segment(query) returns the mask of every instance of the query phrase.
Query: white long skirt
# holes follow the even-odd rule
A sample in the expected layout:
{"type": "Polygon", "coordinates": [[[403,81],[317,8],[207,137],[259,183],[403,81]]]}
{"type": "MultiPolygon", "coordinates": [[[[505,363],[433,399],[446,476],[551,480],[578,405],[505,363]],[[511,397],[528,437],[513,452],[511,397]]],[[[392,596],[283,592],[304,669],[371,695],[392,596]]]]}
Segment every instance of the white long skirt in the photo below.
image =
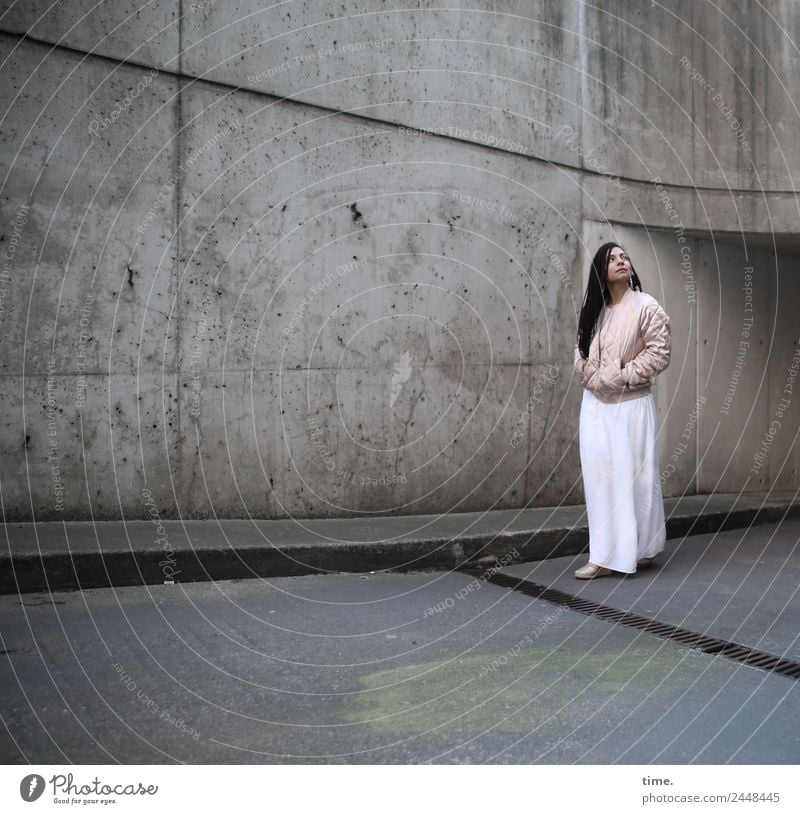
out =
{"type": "Polygon", "coordinates": [[[579,443],[590,538],[590,562],[620,572],[635,573],[638,559],[653,557],[664,549],[666,537],[664,511],[659,472],[657,420],[652,394],[614,404],[606,404],[584,389],[580,415],[579,443]]]}

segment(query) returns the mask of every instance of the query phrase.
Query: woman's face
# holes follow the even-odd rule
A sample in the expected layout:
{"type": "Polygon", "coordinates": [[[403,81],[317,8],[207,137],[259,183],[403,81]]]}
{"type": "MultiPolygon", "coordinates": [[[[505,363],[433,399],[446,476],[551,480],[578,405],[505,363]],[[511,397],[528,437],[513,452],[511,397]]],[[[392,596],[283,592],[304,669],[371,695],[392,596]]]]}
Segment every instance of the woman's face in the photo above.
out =
{"type": "Polygon", "coordinates": [[[611,249],[608,257],[607,278],[609,284],[621,282],[627,283],[631,275],[631,268],[630,259],[621,247],[616,246],[611,249]]]}

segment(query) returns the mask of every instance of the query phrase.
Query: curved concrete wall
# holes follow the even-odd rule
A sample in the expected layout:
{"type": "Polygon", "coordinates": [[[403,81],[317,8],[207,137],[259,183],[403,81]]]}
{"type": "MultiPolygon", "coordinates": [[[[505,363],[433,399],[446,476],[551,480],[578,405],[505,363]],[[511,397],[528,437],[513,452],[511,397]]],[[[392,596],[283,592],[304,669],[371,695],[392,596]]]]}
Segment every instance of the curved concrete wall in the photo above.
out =
{"type": "MultiPolygon", "coordinates": [[[[4,100],[2,209],[7,253],[2,305],[3,497],[7,518],[142,517],[150,493],[162,516],[307,516],[506,508],[581,500],[576,438],[578,393],[570,365],[587,258],[600,238],[617,233],[645,268],[659,269],[649,288],[673,313],[682,362],[664,377],[659,390],[665,460],[674,452],[700,398],[725,391],[733,358],[704,354],[700,329],[739,324],[740,284],[730,302],[718,294],[731,273],[719,263],[720,232],[730,245],[730,266],[760,269],[759,330],[775,341],[749,365],[775,372],[742,385],[736,399],[765,406],[724,417],[723,435],[704,425],[664,482],[666,491],[784,487],[796,481],[791,466],[751,467],[777,404],[774,396],[797,341],[777,292],[795,291],[791,273],[798,232],[796,121],[797,12],[791,3],[770,3],[757,15],[744,3],[726,4],[725,15],[687,2],[644,9],[640,3],[471,2],[458,9],[401,9],[382,2],[297,2],[264,9],[262,3],[181,2],[56,4],[37,3],[17,4],[0,19],[4,100]],[[732,462],[720,460],[722,438],[748,438],[732,462]]],[[[780,423],[784,439],[797,430],[797,411],[780,423]]]]}

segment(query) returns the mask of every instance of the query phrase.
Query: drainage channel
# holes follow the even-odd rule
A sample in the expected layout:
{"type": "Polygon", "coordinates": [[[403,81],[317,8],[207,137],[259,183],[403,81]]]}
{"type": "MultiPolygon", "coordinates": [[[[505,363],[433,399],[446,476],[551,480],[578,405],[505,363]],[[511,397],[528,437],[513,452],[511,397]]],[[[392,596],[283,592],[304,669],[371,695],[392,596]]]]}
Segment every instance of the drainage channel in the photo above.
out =
{"type": "Polygon", "coordinates": [[[563,606],[588,616],[642,631],[712,655],[717,655],[770,672],[785,676],[795,680],[800,679],[800,663],[736,643],[665,623],[627,611],[621,610],[506,574],[470,571],[495,585],[517,591],[534,598],[541,599],[563,606]]]}

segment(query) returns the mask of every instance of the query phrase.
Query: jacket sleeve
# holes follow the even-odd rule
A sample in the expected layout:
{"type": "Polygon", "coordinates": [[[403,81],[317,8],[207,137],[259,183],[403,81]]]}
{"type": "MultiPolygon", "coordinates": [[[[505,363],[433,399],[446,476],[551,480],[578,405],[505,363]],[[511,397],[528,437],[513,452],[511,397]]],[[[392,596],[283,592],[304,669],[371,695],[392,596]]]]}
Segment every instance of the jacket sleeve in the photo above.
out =
{"type": "Polygon", "coordinates": [[[640,326],[641,334],[645,347],[638,355],[625,364],[621,372],[625,383],[629,386],[635,386],[651,382],[656,375],[666,369],[669,365],[671,348],[671,335],[669,318],[665,312],[657,303],[653,302],[641,309],[640,316],[640,326]]]}

